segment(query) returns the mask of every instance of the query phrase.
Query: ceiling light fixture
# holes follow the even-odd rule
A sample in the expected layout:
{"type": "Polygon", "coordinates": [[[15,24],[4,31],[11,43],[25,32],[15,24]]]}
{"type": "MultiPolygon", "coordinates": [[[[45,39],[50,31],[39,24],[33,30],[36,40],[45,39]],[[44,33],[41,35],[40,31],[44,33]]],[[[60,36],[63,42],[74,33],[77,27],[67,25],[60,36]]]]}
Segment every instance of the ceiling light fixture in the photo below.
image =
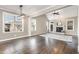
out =
{"type": "Polygon", "coordinates": [[[24,17],[25,15],[23,13],[23,5],[18,6],[20,7],[20,17],[24,17]]]}

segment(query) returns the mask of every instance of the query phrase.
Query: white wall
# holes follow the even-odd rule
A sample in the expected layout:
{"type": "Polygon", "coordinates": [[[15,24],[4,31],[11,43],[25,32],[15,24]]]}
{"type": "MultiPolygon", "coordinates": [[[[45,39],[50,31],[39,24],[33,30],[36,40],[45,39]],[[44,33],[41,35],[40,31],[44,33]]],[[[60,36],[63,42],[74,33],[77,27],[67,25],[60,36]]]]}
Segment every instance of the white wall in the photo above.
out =
{"type": "Polygon", "coordinates": [[[41,15],[33,18],[37,19],[36,20],[36,31],[32,32],[31,31],[31,35],[35,35],[42,34],[47,32],[47,28],[46,23],[48,19],[47,18],[45,15],[41,15]]]}
{"type": "Polygon", "coordinates": [[[65,8],[61,10],[62,12],[61,11],[62,16],[63,24],[65,27],[66,30],[67,26],[66,28],[67,23],[66,25],[67,20],[72,19],[73,19],[74,23],[74,30],[71,31],[65,30],[67,34],[73,35],[77,35],[77,30],[78,26],[77,28],[78,24],[78,18],[77,20],[78,12],[78,7],[76,6],[72,6],[65,8]]]}
{"type": "MultiPolygon", "coordinates": [[[[77,35],[77,30],[78,26],[77,28],[78,24],[78,19],[77,18],[78,10],[77,6],[69,6],[71,7],[67,7],[60,10],[58,10],[60,15],[59,16],[56,20],[54,20],[52,19],[54,23],[55,27],[56,27],[57,22],[61,21],[62,22],[62,26],[64,26],[64,31],[65,29],[66,34],[75,35],[77,35]],[[66,21],[70,19],[74,19],[74,31],[67,31],[66,28],[66,24],[67,26],[66,21]]],[[[56,30],[56,28],[54,28],[54,33],[56,30]]]]}
{"type": "Polygon", "coordinates": [[[78,7],[78,53],[79,51],[79,5],[78,7]]]}
{"type": "Polygon", "coordinates": [[[2,12],[4,12],[0,10],[0,40],[4,40],[3,41],[6,39],[9,39],[18,37],[27,36],[25,37],[29,36],[36,35],[40,34],[45,33],[47,32],[46,25],[46,23],[47,19],[45,15],[42,15],[35,17],[36,21],[36,31],[35,32],[31,32],[30,25],[30,21],[32,20],[28,19],[30,18],[26,16],[24,19],[24,31],[22,32],[15,32],[11,33],[13,32],[9,33],[3,33],[3,23],[2,12]]]}
{"type": "MultiPolygon", "coordinates": [[[[2,29],[3,25],[2,26],[3,22],[2,15],[2,11],[0,9],[0,40],[12,38],[22,36],[26,36],[24,35],[28,36],[29,35],[28,29],[29,31],[28,27],[29,29],[29,22],[28,17],[25,17],[24,24],[24,32],[10,33],[3,33],[2,29]]],[[[73,6],[69,7],[66,7],[68,8],[61,9],[60,15],[64,16],[61,18],[60,19],[65,27],[66,29],[66,21],[64,21],[68,18],[74,18],[75,22],[76,20],[75,25],[75,29],[79,28],[77,26],[77,16],[76,18],[77,14],[77,6],[73,6]]],[[[45,33],[47,32],[46,25],[46,21],[48,20],[46,16],[45,15],[41,15],[34,18],[38,21],[36,21],[37,27],[36,29],[38,29],[34,32],[30,33],[30,34],[35,35],[45,33]]],[[[77,33],[77,30],[73,31],[77,33]]],[[[57,22],[56,20],[55,23],[57,22]]],[[[56,29],[55,28],[55,30],[56,30],[56,29]]],[[[78,32],[79,32],[79,31],[78,30],[78,32]]]]}

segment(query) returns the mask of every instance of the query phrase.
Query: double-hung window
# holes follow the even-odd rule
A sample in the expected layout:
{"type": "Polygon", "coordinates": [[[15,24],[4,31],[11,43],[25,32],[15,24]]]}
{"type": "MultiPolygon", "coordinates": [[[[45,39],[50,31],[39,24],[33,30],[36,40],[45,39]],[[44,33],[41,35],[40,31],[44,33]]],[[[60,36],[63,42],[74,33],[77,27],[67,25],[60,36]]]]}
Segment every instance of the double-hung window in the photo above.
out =
{"type": "Polygon", "coordinates": [[[19,15],[14,14],[6,12],[3,12],[3,32],[23,32],[23,28],[24,30],[23,25],[23,18],[19,17],[19,15]]]}

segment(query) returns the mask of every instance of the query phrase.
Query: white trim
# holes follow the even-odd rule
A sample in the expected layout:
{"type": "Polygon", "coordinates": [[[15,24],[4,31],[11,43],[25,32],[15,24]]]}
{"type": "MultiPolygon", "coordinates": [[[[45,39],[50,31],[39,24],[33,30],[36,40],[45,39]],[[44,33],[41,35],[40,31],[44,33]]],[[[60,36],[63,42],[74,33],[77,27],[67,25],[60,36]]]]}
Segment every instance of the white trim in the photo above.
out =
{"type": "Polygon", "coordinates": [[[66,30],[69,31],[74,31],[74,19],[66,19],[66,30]],[[67,22],[69,21],[73,21],[73,30],[68,30],[67,27],[67,22]]]}
{"type": "Polygon", "coordinates": [[[79,51],[79,5],[78,8],[78,33],[77,31],[78,37],[78,53],[79,51]]]}
{"type": "Polygon", "coordinates": [[[24,35],[26,36],[21,36],[12,38],[6,39],[0,39],[0,42],[4,42],[10,40],[12,40],[24,37],[28,37],[30,35],[24,35]]]}
{"type": "Polygon", "coordinates": [[[66,6],[68,5],[53,5],[55,6],[50,6],[44,9],[38,11],[31,14],[30,15],[31,17],[35,17],[43,14],[46,14],[54,10],[65,7],[66,6]]]}
{"type": "Polygon", "coordinates": [[[49,28],[49,32],[54,32],[54,21],[53,23],[49,22],[49,28]],[[53,25],[53,31],[51,31],[51,27],[50,26],[53,25]]]}
{"type": "Polygon", "coordinates": [[[31,19],[31,32],[33,32],[37,30],[36,27],[36,19],[32,18],[31,19]],[[35,27],[34,29],[32,26],[33,24],[35,27]]]}
{"type": "MultiPolygon", "coordinates": [[[[22,18],[22,31],[17,31],[9,32],[5,32],[4,27],[5,27],[4,22],[4,15],[7,15],[18,16],[18,15],[12,13],[6,12],[2,12],[2,20],[3,26],[2,24],[3,28],[2,29],[3,33],[16,33],[21,32],[19,33],[24,32],[24,18],[22,18]]],[[[16,20],[16,19],[15,18],[15,20],[16,20]]]]}
{"type": "MultiPolygon", "coordinates": [[[[30,14],[25,12],[24,13],[29,16],[35,17],[40,15],[45,14],[49,12],[63,7],[68,6],[66,5],[52,5],[48,7],[34,12],[30,14]]],[[[19,14],[19,11],[17,10],[9,9],[5,7],[1,6],[0,5],[0,9],[4,11],[7,11],[13,13],[19,14]]]]}
{"type": "Polygon", "coordinates": [[[24,32],[24,16],[22,19],[22,31],[19,32],[24,32]]]}
{"type": "Polygon", "coordinates": [[[3,11],[2,13],[2,32],[5,33],[4,30],[4,15],[3,17],[4,13],[3,11]]]}
{"type": "Polygon", "coordinates": [[[28,33],[30,37],[31,35],[31,17],[29,17],[28,20],[28,33]]]}

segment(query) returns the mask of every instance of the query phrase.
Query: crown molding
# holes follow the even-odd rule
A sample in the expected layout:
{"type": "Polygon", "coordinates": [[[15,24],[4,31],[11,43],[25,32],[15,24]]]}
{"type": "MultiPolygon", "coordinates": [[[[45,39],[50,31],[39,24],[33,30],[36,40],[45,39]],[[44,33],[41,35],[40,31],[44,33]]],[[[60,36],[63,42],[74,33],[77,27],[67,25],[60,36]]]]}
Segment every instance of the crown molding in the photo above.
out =
{"type": "Polygon", "coordinates": [[[19,14],[19,11],[11,9],[9,9],[5,7],[0,6],[0,10],[3,11],[12,13],[17,14],[19,14]]]}
{"type": "MultiPolygon", "coordinates": [[[[48,7],[40,10],[32,13],[30,14],[29,14],[25,12],[24,13],[28,16],[34,17],[39,16],[43,14],[46,14],[50,12],[64,7],[68,5],[52,5],[48,7]]],[[[17,10],[8,9],[8,8],[0,6],[0,10],[9,12],[17,14],[19,14],[19,11],[17,10]]]]}
{"type": "Polygon", "coordinates": [[[39,16],[43,14],[46,14],[52,11],[60,9],[67,6],[68,5],[54,5],[56,6],[53,5],[49,7],[36,12],[32,13],[30,16],[34,17],[39,16]]]}

